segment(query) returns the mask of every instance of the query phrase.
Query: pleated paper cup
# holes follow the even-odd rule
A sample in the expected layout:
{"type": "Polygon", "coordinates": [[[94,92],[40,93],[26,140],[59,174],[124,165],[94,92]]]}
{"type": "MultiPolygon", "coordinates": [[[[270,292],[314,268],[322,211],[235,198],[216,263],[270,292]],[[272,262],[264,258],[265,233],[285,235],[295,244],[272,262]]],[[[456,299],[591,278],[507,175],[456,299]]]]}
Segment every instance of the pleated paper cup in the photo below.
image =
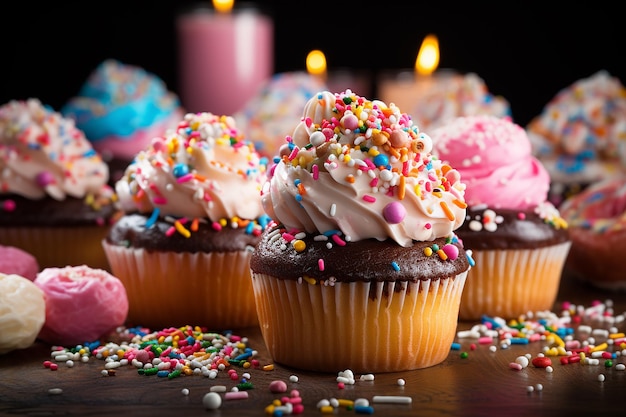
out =
{"type": "Polygon", "coordinates": [[[572,242],[565,242],[555,245],[533,249],[497,250],[473,250],[473,256],[475,263],[468,275],[460,306],[459,316],[460,320],[478,320],[483,316],[500,317],[506,319],[515,319],[525,314],[551,310],[556,300],[565,261],[572,242]]]}
{"type": "Polygon", "coordinates": [[[91,268],[109,270],[109,265],[101,243],[110,227],[93,225],[95,226],[49,227],[0,227],[0,244],[17,247],[31,254],[36,258],[41,269],[52,267],[59,267],[87,265],[91,268]]]}
{"type": "Polygon", "coordinates": [[[212,331],[221,331],[256,326],[258,322],[249,267],[250,251],[198,253],[152,252],[141,249],[114,246],[103,240],[102,244],[110,263],[113,275],[119,278],[125,286],[129,300],[128,324],[153,328],[178,327],[188,325],[205,327],[212,331]]]}
{"type": "Polygon", "coordinates": [[[281,279],[269,275],[252,272],[252,280],[261,331],[270,354],[276,362],[299,369],[327,372],[338,372],[349,369],[355,372],[392,372],[426,368],[440,363],[448,356],[456,331],[459,306],[467,272],[451,278],[410,282],[338,282],[331,286],[281,279]]]}

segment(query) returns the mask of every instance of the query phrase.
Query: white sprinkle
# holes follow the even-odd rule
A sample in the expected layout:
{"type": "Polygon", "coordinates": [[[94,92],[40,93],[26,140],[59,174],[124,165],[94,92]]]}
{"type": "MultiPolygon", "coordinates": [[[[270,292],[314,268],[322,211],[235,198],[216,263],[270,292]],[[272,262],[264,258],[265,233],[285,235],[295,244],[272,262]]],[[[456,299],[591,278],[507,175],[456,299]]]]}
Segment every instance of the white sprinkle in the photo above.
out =
{"type": "Polygon", "coordinates": [[[553,371],[553,367],[551,366],[547,366],[545,369],[547,373],[552,373],[553,371]]]}
{"type": "Polygon", "coordinates": [[[598,379],[599,382],[604,382],[605,380],[605,375],[603,374],[599,374],[597,379],[598,379]]]}
{"type": "Polygon", "coordinates": [[[539,383],[535,385],[535,390],[538,391],[542,391],[543,389],[543,385],[539,383]]]}
{"type": "Polygon", "coordinates": [[[360,380],[363,381],[373,381],[375,378],[376,377],[372,374],[364,374],[360,376],[360,380]]]}
{"type": "Polygon", "coordinates": [[[219,394],[218,394],[214,392],[210,392],[205,394],[202,401],[205,408],[210,410],[214,410],[219,408],[221,406],[222,400],[219,394]]]}
{"type": "Polygon", "coordinates": [[[527,385],[526,390],[528,393],[532,393],[534,391],[534,387],[532,386],[528,386],[527,385]]]}
{"type": "Polygon", "coordinates": [[[397,385],[400,386],[405,386],[406,382],[405,380],[400,378],[400,379],[397,380],[397,385]]]}
{"type": "Polygon", "coordinates": [[[181,391],[182,395],[186,396],[189,395],[189,391],[190,393],[189,389],[185,388],[184,387],[181,391]]]}
{"type": "Polygon", "coordinates": [[[376,395],[378,396],[373,396],[372,401],[374,403],[383,403],[404,404],[409,404],[412,402],[412,398],[407,396],[384,396],[376,395]]]}
{"type": "Polygon", "coordinates": [[[515,360],[515,362],[519,364],[522,368],[526,368],[528,366],[529,362],[528,358],[525,356],[518,356],[515,360]]]}
{"type": "Polygon", "coordinates": [[[329,216],[334,217],[336,214],[336,205],[337,204],[333,203],[330,208],[329,216]]]}
{"type": "Polygon", "coordinates": [[[210,392],[225,392],[227,391],[227,387],[224,385],[216,385],[210,387],[210,392]]]}
{"type": "Polygon", "coordinates": [[[67,360],[65,364],[66,364],[67,367],[72,368],[74,365],[74,361],[72,360],[67,360]]]}
{"type": "Polygon", "coordinates": [[[57,395],[62,394],[63,390],[60,388],[52,388],[48,390],[48,393],[53,395],[57,395]]]}
{"type": "Polygon", "coordinates": [[[295,383],[299,381],[299,380],[298,376],[294,375],[292,375],[289,377],[289,381],[295,383]]]}
{"type": "Polygon", "coordinates": [[[624,371],[626,369],[626,365],[622,363],[615,365],[615,369],[619,371],[624,371]]]}

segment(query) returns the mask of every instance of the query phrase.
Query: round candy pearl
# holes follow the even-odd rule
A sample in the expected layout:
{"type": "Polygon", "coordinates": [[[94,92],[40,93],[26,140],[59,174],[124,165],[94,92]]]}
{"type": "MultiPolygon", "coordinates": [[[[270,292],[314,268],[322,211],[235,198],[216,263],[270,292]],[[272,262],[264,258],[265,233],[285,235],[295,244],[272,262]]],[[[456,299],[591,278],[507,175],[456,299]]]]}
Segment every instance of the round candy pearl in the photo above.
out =
{"type": "Polygon", "coordinates": [[[188,174],[189,173],[189,169],[187,165],[186,164],[178,163],[173,168],[172,172],[175,177],[181,177],[188,174]]]}
{"type": "Polygon", "coordinates": [[[385,168],[389,163],[389,159],[387,155],[381,153],[381,154],[376,155],[373,160],[374,163],[376,167],[384,166],[385,168]]]}
{"type": "Polygon", "coordinates": [[[312,145],[317,147],[321,145],[326,142],[326,137],[323,132],[317,131],[312,133],[309,140],[312,145]]]}
{"type": "Polygon", "coordinates": [[[445,244],[442,249],[445,254],[447,255],[450,260],[454,260],[458,258],[459,252],[458,248],[455,245],[451,244],[445,244]]]}
{"type": "Polygon", "coordinates": [[[398,202],[392,202],[385,206],[383,210],[383,216],[388,223],[392,224],[396,224],[402,222],[406,215],[406,210],[402,204],[398,202]]]}
{"type": "Polygon", "coordinates": [[[221,405],[222,401],[221,397],[218,393],[214,392],[209,392],[204,395],[202,402],[205,408],[210,410],[214,410],[219,408],[221,405]]]}
{"type": "Polygon", "coordinates": [[[42,187],[45,187],[50,184],[54,182],[54,177],[50,172],[46,171],[43,171],[37,174],[35,179],[37,184],[42,187]]]}

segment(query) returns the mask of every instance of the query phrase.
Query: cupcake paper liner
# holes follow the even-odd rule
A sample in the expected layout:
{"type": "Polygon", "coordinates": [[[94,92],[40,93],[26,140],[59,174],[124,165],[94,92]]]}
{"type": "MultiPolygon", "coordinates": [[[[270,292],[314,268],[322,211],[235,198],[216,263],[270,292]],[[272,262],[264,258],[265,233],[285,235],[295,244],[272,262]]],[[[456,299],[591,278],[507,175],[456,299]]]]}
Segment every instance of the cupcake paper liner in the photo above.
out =
{"type": "Polygon", "coordinates": [[[15,246],[33,255],[37,260],[40,268],[74,266],[86,265],[92,268],[109,270],[109,265],[105,254],[102,248],[101,242],[108,232],[108,227],[98,226],[75,227],[0,227],[0,243],[7,246],[15,246]]]}
{"type": "Polygon", "coordinates": [[[261,331],[269,351],[275,361],[296,368],[326,372],[338,372],[349,368],[354,372],[392,372],[430,367],[443,361],[447,356],[455,335],[459,306],[467,272],[441,280],[409,282],[337,282],[332,286],[301,283],[252,272],[252,279],[261,331]]]}
{"type": "Polygon", "coordinates": [[[474,250],[472,255],[476,264],[470,270],[462,297],[459,314],[459,319],[470,321],[480,319],[483,315],[508,319],[514,319],[530,312],[551,310],[556,300],[565,260],[571,245],[571,241],[559,244],[535,249],[505,250],[474,250]]]}
{"type": "Polygon", "coordinates": [[[113,275],[119,278],[125,286],[129,300],[128,322],[132,325],[138,325],[153,328],[178,327],[186,325],[201,326],[213,331],[231,330],[253,326],[258,324],[249,266],[251,251],[198,253],[152,252],[144,250],[111,245],[103,240],[102,244],[110,263],[113,275]]]}

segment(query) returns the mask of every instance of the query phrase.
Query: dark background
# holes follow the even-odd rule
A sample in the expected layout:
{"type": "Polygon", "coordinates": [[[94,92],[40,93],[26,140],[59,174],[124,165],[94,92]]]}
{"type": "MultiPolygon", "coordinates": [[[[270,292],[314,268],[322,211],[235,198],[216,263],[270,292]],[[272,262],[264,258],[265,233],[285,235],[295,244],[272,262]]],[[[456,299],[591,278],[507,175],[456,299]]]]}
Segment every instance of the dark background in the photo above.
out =
{"type": "MultiPolygon", "coordinates": [[[[603,69],[626,83],[626,18],[617,8],[618,2],[596,1],[577,6],[572,2],[529,1],[507,2],[398,1],[382,0],[368,7],[364,1],[255,1],[273,16],[275,24],[275,72],[305,70],[306,53],[317,47],[326,53],[329,68],[349,67],[369,70],[374,73],[387,69],[412,68],[422,39],[430,32],[438,34],[441,51],[440,68],[451,68],[461,72],[477,72],[494,94],[502,95],[510,102],[514,120],[524,126],[560,89],[603,69]]],[[[115,58],[125,63],[138,65],[161,77],[172,91],[178,92],[175,17],[182,9],[198,1],[86,1],[4,2],[0,9],[0,102],[36,97],[57,110],[76,93],[91,71],[105,58],[115,58]]]]}

